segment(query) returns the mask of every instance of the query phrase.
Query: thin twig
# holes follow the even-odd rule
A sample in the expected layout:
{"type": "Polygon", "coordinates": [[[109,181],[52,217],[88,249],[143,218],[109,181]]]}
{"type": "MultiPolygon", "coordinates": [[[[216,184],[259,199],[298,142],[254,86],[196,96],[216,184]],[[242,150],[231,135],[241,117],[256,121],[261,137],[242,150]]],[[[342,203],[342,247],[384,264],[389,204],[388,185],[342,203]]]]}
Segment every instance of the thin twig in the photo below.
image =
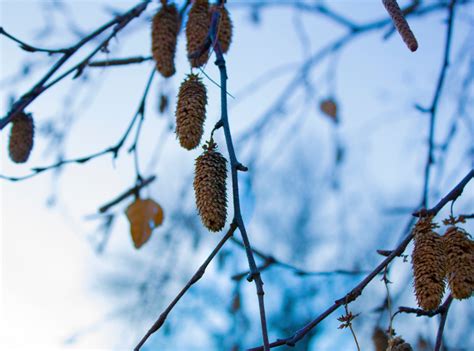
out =
{"type": "Polygon", "coordinates": [[[135,194],[141,189],[147,186],[153,182],[156,178],[156,176],[154,175],[144,180],[139,184],[138,184],[132,188],[131,188],[118,196],[117,197],[106,204],[100,207],[98,211],[100,213],[104,213],[108,211],[109,209],[118,204],[129,197],[135,194]]]}
{"type": "Polygon", "coordinates": [[[76,70],[76,76],[79,75],[92,57],[106,46],[110,40],[121,30],[127,26],[133,19],[139,17],[147,7],[151,0],[144,0],[122,15],[117,17],[103,25],[82,39],[76,44],[67,49],[63,55],[39,81],[27,92],[14,103],[6,116],[0,120],[0,131],[4,128],[18,112],[22,111],[41,94],[56,83],[76,70]],[[73,67],[48,84],[46,84],[51,77],[83,46],[94,38],[98,36],[113,26],[112,34],[107,37],[96,49],[83,60],[73,67]]]}
{"type": "Polygon", "coordinates": [[[434,95],[431,106],[426,111],[430,114],[429,127],[429,134],[427,160],[425,166],[422,206],[426,208],[428,207],[429,193],[429,187],[431,167],[434,162],[434,151],[435,145],[434,141],[435,133],[435,126],[438,107],[445,79],[446,74],[449,64],[449,60],[451,49],[451,41],[453,29],[454,17],[454,11],[456,0],[451,0],[451,1],[448,7],[449,15],[448,14],[447,30],[445,46],[442,65],[438,79],[434,95]]]}
{"type": "MultiPolygon", "coordinates": [[[[259,268],[260,272],[261,272],[273,266],[278,266],[285,269],[289,270],[297,276],[305,277],[306,276],[320,276],[343,275],[355,275],[366,274],[370,271],[362,270],[349,270],[339,269],[328,271],[310,271],[299,268],[291,264],[287,263],[280,259],[278,259],[271,255],[269,255],[254,247],[252,247],[252,251],[257,257],[261,258],[264,262],[259,268]]],[[[234,275],[232,278],[234,280],[239,280],[246,276],[251,272],[246,271],[234,275]]],[[[240,247],[245,249],[244,243],[240,240],[232,236],[231,241],[240,247]]]]}
{"type": "Polygon", "coordinates": [[[168,315],[175,306],[179,301],[191,287],[194,284],[201,279],[205,272],[208,266],[226,242],[233,234],[237,227],[237,225],[234,221],[227,232],[204,262],[194,274],[192,277],[173,300],[162,313],[138,344],[134,349],[135,351],[139,351],[140,349],[151,335],[160,329],[164,323],[168,315]]]}
{"type": "Polygon", "coordinates": [[[453,300],[453,298],[450,294],[449,296],[443,305],[442,304],[443,309],[437,334],[435,346],[434,351],[440,351],[443,343],[443,334],[449,309],[450,306],[453,300]]]}
{"type": "Polygon", "coordinates": [[[15,42],[19,44],[21,49],[22,49],[29,52],[44,52],[50,54],[62,53],[64,54],[68,53],[71,49],[72,48],[53,49],[49,49],[36,47],[26,43],[5,31],[3,27],[0,26],[0,35],[3,35],[15,42]]]}
{"type": "Polygon", "coordinates": [[[141,63],[143,62],[152,60],[152,56],[133,56],[135,57],[121,58],[117,58],[105,60],[100,60],[89,62],[88,65],[90,67],[102,67],[119,66],[124,65],[141,63]]]}
{"type": "Polygon", "coordinates": [[[0,179],[3,179],[11,181],[19,181],[31,178],[43,172],[59,168],[67,164],[75,163],[80,164],[85,163],[102,156],[111,153],[114,159],[118,157],[119,152],[126,141],[134,125],[142,112],[152,83],[154,72],[154,68],[147,81],[142,98],[141,98],[138,109],[121,138],[116,144],[98,152],[85,156],[77,158],[63,160],[48,166],[31,168],[32,173],[18,177],[0,175],[0,179]]]}

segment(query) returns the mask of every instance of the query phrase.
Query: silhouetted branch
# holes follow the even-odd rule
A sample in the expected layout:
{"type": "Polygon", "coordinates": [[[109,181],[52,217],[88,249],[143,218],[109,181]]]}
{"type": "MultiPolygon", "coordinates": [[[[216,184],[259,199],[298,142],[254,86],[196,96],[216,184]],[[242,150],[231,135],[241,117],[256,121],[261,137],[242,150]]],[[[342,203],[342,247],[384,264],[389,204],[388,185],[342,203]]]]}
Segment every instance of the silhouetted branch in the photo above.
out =
{"type": "Polygon", "coordinates": [[[179,301],[191,287],[194,284],[201,279],[205,272],[207,267],[217,254],[229,238],[231,237],[238,226],[235,222],[232,222],[228,231],[227,232],[204,262],[194,274],[185,286],[168,306],[160,315],[160,316],[134,349],[136,351],[140,350],[140,349],[151,335],[160,329],[164,323],[168,315],[175,306],[179,301]]]}
{"type": "Polygon", "coordinates": [[[143,113],[145,104],[151,85],[155,71],[154,67],[148,80],[142,97],[137,111],[133,117],[121,139],[115,145],[98,152],[83,157],[64,160],[62,160],[49,166],[32,168],[32,173],[19,177],[0,175],[0,179],[3,179],[11,181],[19,181],[31,178],[43,172],[59,168],[67,164],[75,163],[80,164],[88,162],[94,159],[110,153],[112,154],[114,159],[118,156],[118,154],[128,137],[138,117],[140,117],[143,113]]]}
{"type": "Polygon", "coordinates": [[[125,27],[135,18],[139,17],[147,7],[151,0],[144,0],[130,10],[103,25],[82,39],[76,44],[67,49],[62,56],[45,75],[34,86],[12,105],[12,107],[6,116],[0,120],[0,131],[10,122],[14,115],[23,110],[41,94],[49,88],[70,74],[76,71],[76,77],[80,75],[91,58],[105,47],[112,38],[121,30],[125,27]],[[94,38],[98,36],[108,29],[113,27],[112,33],[93,50],[87,57],[52,81],[46,84],[51,77],[83,46],[94,38]]]}
{"type": "MultiPolygon", "coordinates": [[[[341,306],[357,299],[362,293],[365,287],[372,281],[374,277],[382,271],[394,258],[403,253],[407,246],[413,238],[413,234],[409,233],[403,241],[392,252],[388,257],[384,260],[366,277],[355,287],[344,296],[337,300],[333,304],[307,325],[297,331],[290,337],[283,339],[279,339],[269,345],[271,348],[284,345],[293,346],[315,327],[322,321],[341,306]]],[[[437,205],[428,211],[433,215],[437,214],[447,202],[454,200],[461,194],[463,189],[474,176],[474,168],[449,192],[447,196],[440,201],[437,205]]],[[[248,351],[259,351],[264,349],[261,347],[255,347],[248,351]]]]}
{"type": "Polygon", "coordinates": [[[435,346],[434,351],[440,351],[443,343],[443,334],[446,321],[449,309],[451,304],[453,300],[453,298],[450,294],[449,296],[443,305],[443,310],[441,313],[441,317],[439,326],[437,334],[435,346]]]}

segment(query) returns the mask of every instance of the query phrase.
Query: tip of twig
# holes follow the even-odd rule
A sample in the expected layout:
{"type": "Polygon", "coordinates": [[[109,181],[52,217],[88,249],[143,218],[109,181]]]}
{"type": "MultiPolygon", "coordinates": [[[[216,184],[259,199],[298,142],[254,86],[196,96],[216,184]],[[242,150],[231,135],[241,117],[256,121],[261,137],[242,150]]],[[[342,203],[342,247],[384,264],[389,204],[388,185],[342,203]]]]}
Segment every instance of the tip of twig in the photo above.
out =
{"type": "Polygon", "coordinates": [[[394,251],[388,250],[377,250],[376,252],[380,255],[385,256],[383,257],[387,257],[394,251]]]}

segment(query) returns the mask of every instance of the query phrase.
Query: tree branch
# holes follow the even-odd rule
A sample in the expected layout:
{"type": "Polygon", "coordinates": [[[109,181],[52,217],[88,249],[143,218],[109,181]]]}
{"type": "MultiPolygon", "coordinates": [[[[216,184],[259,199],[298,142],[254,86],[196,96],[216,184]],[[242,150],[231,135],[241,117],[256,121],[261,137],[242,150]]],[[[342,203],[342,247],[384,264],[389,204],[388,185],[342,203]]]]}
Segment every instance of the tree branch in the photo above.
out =
{"type": "Polygon", "coordinates": [[[134,349],[135,351],[139,351],[140,349],[151,335],[160,329],[164,323],[168,315],[179,301],[191,287],[194,284],[201,279],[205,272],[208,266],[226,242],[233,234],[237,228],[237,224],[234,222],[232,222],[228,231],[227,232],[204,262],[194,274],[191,278],[174,299],[160,315],[159,317],[145,335],[140,341],[134,349]]]}
{"type": "Polygon", "coordinates": [[[104,213],[108,211],[109,209],[118,204],[129,197],[135,194],[141,189],[147,186],[153,182],[156,178],[156,176],[154,175],[150,177],[146,179],[145,179],[140,183],[121,194],[114,199],[99,208],[98,212],[100,213],[104,213]]]}
{"type": "MultiPolygon", "coordinates": [[[[297,331],[290,337],[283,339],[279,339],[269,345],[271,348],[284,345],[293,346],[307,334],[312,329],[341,306],[355,300],[359,297],[366,286],[371,282],[373,278],[385,268],[392,260],[403,252],[413,237],[413,233],[409,233],[406,237],[392,252],[389,256],[385,259],[365,278],[355,287],[345,295],[339,299],[311,322],[297,331]]],[[[472,169],[437,205],[428,211],[430,213],[435,215],[450,201],[454,201],[462,192],[465,187],[474,176],[474,169],[472,169]]],[[[247,350],[250,351],[260,351],[264,349],[260,346],[247,350]]]]}
{"type": "Polygon", "coordinates": [[[34,86],[12,105],[12,107],[6,116],[0,120],[0,131],[4,128],[18,112],[22,111],[41,94],[56,83],[75,71],[77,76],[82,72],[88,61],[106,45],[114,36],[134,19],[140,16],[142,12],[146,9],[151,0],[144,0],[128,11],[103,25],[82,39],[76,44],[65,51],[63,55],[43,77],[34,86]],[[113,26],[113,32],[95,49],[86,58],[51,82],[46,85],[49,79],[83,46],[91,40],[99,35],[113,26]]]}
{"type": "Polygon", "coordinates": [[[424,189],[423,193],[422,206],[426,208],[428,206],[429,194],[429,185],[431,169],[431,166],[434,162],[434,142],[435,126],[439,100],[441,96],[446,74],[449,64],[449,60],[451,49],[451,41],[453,29],[454,11],[456,0],[451,0],[451,1],[448,7],[448,13],[447,32],[442,66],[439,75],[434,95],[431,106],[426,110],[430,115],[429,129],[428,152],[424,175],[424,189]]]}
{"type": "Polygon", "coordinates": [[[71,49],[72,48],[53,49],[39,48],[28,44],[12,35],[5,31],[3,27],[0,26],[0,35],[3,35],[15,42],[19,44],[20,48],[28,52],[44,52],[50,54],[62,53],[64,54],[68,53],[71,49]]]}
{"type": "Polygon", "coordinates": [[[115,159],[128,137],[133,127],[136,122],[137,118],[141,116],[153,79],[155,71],[154,67],[146,84],[145,89],[137,110],[121,139],[113,146],[111,146],[101,151],[85,156],[71,159],[61,160],[49,166],[32,168],[32,173],[19,177],[0,175],[0,179],[3,179],[11,181],[19,181],[31,178],[43,172],[59,168],[67,164],[75,163],[80,164],[88,162],[94,159],[110,153],[111,153],[115,159]]]}
{"type": "Polygon", "coordinates": [[[445,302],[442,307],[443,307],[443,311],[441,313],[441,318],[438,330],[434,351],[440,351],[443,341],[443,334],[449,309],[450,306],[454,298],[450,295],[445,302]]]}
{"type": "Polygon", "coordinates": [[[269,350],[269,345],[264,299],[263,281],[259,270],[256,264],[249,239],[242,216],[239,196],[238,175],[238,171],[245,171],[246,169],[237,159],[234,148],[228,116],[227,101],[227,76],[226,65],[220,45],[217,39],[217,28],[219,21],[220,15],[219,11],[214,11],[212,15],[211,27],[209,33],[210,42],[214,44],[214,49],[216,56],[215,64],[219,68],[220,76],[221,106],[221,118],[230,161],[232,184],[234,215],[233,222],[235,222],[241,234],[245,249],[250,270],[250,274],[247,278],[248,281],[254,281],[256,288],[259,305],[259,310],[261,325],[264,351],[269,350]]]}

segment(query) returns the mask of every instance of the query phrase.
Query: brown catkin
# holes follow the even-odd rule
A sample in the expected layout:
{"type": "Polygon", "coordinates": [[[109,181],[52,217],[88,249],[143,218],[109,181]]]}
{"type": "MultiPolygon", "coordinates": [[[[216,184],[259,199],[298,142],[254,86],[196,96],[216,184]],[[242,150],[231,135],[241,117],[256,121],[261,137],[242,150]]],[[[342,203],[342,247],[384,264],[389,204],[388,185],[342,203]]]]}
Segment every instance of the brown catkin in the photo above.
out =
{"type": "Polygon", "coordinates": [[[166,4],[165,1],[160,9],[153,18],[152,23],[152,55],[155,61],[157,70],[166,78],[170,77],[176,72],[174,62],[177,43],[177,38],[179,30],[179,17],[177,9],[174,4],[166,4]]]}
{"type": "Polygon", "coordinates": [[[413,350],[410,344],[406,342],[403,338],[399,337],[396,337],[388,341],[388,346],[386,350],[387,351],[413,351],[413,350]]]}
{"type": "Polygon", "coordinates": [[[196,148],[200,143],[203,133],[203,128],[206,115],[206,111],[207,97],[206,88],[197,74],[189,74],[180,87],[178,95],[178,99],[176,111],[176,132],[181,146],[189,150],[196,148]]]}
{"type": "Polygon", "coordinates": [[[375,351],[384,351],[387,349],[388,345],[388,339],[387,335],[381,328],[377,327],[376,327],[373,332],[372,337],[373,342],[375,351]]]}
{"type": "Polygon", "coordinates": [[[444,278],[446,269],[443,248],[443,243],[441,237],[432,229],[438,226],[432,223],[432,217],[420,217],[413,231],[414,237],[414,248],[412,254],[412,266],[414,274],[414,283],[415,293],[419,306],[425,310],[434,310],[439,306],[444,292],[445,286],[444,278]]]}
{"type": "Polygon", "coordinates": [[[474,241],[470,240],[467,233],[460,228],[451,225],[447,230],[444,236],[442,237],[444,245],[446,257],[446,270],[448,282],[453,297],[457,299],[465,299],[471,297],[474,291],[474,241]]]}
{"type": "MultiPolygon", "coordinates": [[[[200,50],[205,42],[210,28],[210,19],[209,4],[208,0],[195,0],[190,10],[186,27],[187,49],[188,57],[193,54],[194,54],[200,50]]],[[[192,67],[199,67],[203,65],[207,62],[209,54],[209,50],[207,50],[198,57],[194,58],[188,58],[192,67]]]]}
{"type": "Polygon", "coordinates": [[[229,12],[225,7],[217,5],[211,6],[211,11],[220,11],[220,18],[218,28],[218,40],[220,44],[222,52],[225,53],[228,51],[232,40],[232,33],[233,27],[229,12]]]}
{"type": "Polygon", "coordinates": [[[406,20],[403,13],[398,4],[396,0],[383,0],[383,3],[387,11],[392,19],[394,25],[397,30],[405,43],[409,49],[413,52],[417,50],[418,46],[417,41],[406,20]]]}
{"type": "Polygon", "coordinates": [[[9,155],[12,161],[16,163],[22,163],[26,162],[30,154],[33,147],[34,141],[34,122],[31,114],[27,114],[23,112],[19,112],[13,117],[11,122],[12,126],[9,141],[9,155]]]}
{"type": "Polygon", "coordinates": [[[203,154],[196,159],[195,168],[195,175],[193,184],[195,193],[196,203],[202,222],[211,231],[218,232],[224,227],[226,220],[227,210],[226,184],[227,172],[226,165],[227,161],[216,149],[216,144],[211,140],[207,146],[203,154]]]}

